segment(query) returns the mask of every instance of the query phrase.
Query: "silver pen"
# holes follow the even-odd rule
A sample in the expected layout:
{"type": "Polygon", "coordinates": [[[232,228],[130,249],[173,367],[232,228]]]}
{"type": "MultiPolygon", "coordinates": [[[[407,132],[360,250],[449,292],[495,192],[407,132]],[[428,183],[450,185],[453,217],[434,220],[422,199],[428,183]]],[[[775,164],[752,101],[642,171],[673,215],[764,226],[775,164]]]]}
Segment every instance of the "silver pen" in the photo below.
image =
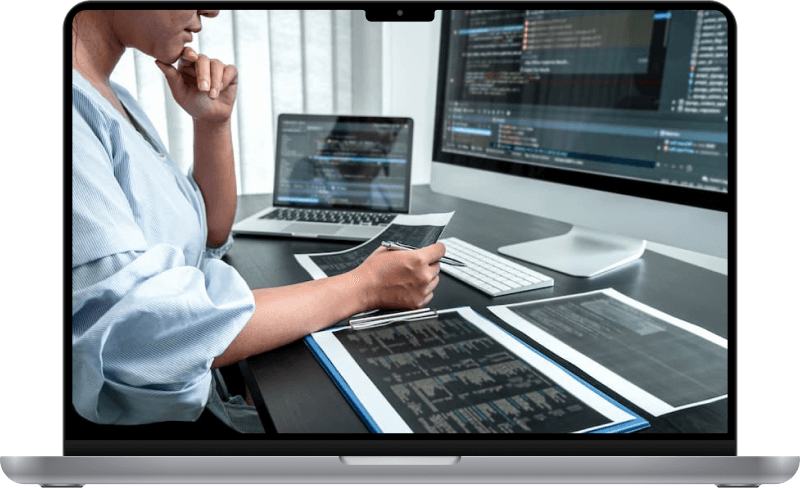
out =
{"type": "MultiPolygon", "coordinates": [[[[390,250],[415,250],[419,249],[419,248],[394,241],[382,241],[381,245],[385,247],[390,250]]],[[[456,266],[466,266],[466,264],[458,260],[445,256],[438,260],[442,263],[448,264],[456,266]]]]}
{"type": "Polygon", "coordinates": [[[349,323],[351,329],[357,330],[387,325],[399,322],[410,322],[435,318],[438,316],[438,311],[430,308],[423,308],[423,309],[404,311],[395,313],[385,314],[377,316],[351,319],[349,323]]]}

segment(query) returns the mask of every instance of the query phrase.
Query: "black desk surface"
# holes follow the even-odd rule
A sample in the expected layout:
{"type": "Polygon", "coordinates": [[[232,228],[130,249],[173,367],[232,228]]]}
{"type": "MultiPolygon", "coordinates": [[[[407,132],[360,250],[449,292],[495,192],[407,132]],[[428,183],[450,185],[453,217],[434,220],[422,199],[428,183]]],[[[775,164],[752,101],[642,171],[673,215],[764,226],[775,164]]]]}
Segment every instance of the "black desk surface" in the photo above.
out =
{"type": "MultiPolygon", "coordinates": [[[[619,269],[588,279],[575,278],[529,264],[521,263],[555,278],[555,287],[505,296],[493,299],[443,273],[430,306],[441,309],[467,305],[502,326],[502,322],[487,310],[487,306],[567,295],[611,287],[639,301],[728,338],[728,280],[726,276],[646,250],[642,258],[619,269]]],[[[340,432],[367,433],[366,427],[301,340],[283,347],[249,358],[240,364],[262,420],[271,423],[280,433],[325,433],[340,432]]],[[[454,236],[493,252],[503,245],[562,234],[570,229],[567,224],[434,193],[426,186],[413,186],[410,212],[416,214],[456,211],[441,238],[454,236]]],[[[251,288],[275,287],[311,280],[292,255],[297,254],[344,250],[356,244],[331,241],[236,235],[234,246],[223,259],[237,269],[251,288]]],[[[683,410],[656,419],[578,371],[571,369],[588,382],[648,420],[652,426],[640,432],[654,433],[693,432],[715,433],[727,431],[728,401],[724,400],[683,410]]],[[[236,220],[244,218],[271,204],[271,195],[249,195],[240,197],[236,220]]],[[[528,340],[536,348],[552,357],[547,349],[528,340]]]]}

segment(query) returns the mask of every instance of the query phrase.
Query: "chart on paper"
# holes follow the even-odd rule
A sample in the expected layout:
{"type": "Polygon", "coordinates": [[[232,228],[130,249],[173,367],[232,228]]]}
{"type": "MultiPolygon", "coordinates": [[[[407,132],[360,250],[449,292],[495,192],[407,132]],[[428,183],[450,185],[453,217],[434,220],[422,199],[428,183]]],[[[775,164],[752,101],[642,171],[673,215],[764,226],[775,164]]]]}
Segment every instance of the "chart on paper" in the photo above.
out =
{"type": "Polygon", "coordinates": [[[441,226],[421,226],[391,225],[379,235],[381,240],[372,239],[369,244],[352,249],[347,253],[312,256],[314,263],[328,276],[338,275],[353,270],[381,245],[382,240],[402,242],[417,247],[424,247],[436,242],[443,229],[441,226]]]}
{"type": "Polygon", "coordinates": [[[418,322],[400,326],[362,331],[341,330],[333,333],[382,394],[414,432],[449,433],[479,433],[574,432],[612,422],[572,395],[559,385],[488,336],[457,313],[448,313],[434,320],[418,322]]]}
{"type": "Polygon", "coordinates": [[[398,215],[381,233],[369,240],[355,247],[341,251],[321,253],[295,255],[296,259],[315,280],[345,273],[356,268],[362,263],[380,246],[382,241],[394,241],[420,248],[436,243],[453,214],[453,212],[438,214],[410,215],[398,215]]]}
{"type": "Polygon", "coordinates": [[[532,339],[654,415],[662,415],[679,409],[723,399],[727,396],[728,372],[727,341],[696,325],[683,321],[640,303],[612,289],[605,289],[586,293],[514,304],[488,307],[493,313],[532,339]]]}

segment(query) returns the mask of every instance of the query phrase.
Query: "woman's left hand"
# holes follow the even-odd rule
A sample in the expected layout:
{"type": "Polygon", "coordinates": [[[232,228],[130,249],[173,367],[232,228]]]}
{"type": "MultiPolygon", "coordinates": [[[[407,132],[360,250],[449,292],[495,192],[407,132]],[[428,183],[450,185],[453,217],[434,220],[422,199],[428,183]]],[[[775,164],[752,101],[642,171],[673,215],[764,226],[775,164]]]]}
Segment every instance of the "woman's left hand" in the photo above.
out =
{"type": "Polygon", "coordinates": [[[204,55],[198,55],[191,47],[185,47],[180,59],[177,69],[156,59],[156,63],[165,75],[174,99],[193,119],[213,123],[221,123],[229,121],[237,92],[237,71],[234,65],[227,65],[216,59],[210,59],[204,55]]]}

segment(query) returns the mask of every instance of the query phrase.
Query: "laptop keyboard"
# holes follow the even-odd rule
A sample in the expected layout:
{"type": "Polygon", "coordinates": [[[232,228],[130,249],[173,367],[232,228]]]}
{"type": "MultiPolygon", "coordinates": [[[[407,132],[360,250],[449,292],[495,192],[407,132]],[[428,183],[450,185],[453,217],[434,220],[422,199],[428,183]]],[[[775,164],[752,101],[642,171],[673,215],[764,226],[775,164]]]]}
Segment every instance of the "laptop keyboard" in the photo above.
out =
{"type": "Polygon", "coordinates": [[[387,213],[361,212],[311,209],[278,208],[260,218],[266,219],[290,221],[301,221],[342,224],[380,226],[385,226],[389,224],[397,214],[387,213]]]}

